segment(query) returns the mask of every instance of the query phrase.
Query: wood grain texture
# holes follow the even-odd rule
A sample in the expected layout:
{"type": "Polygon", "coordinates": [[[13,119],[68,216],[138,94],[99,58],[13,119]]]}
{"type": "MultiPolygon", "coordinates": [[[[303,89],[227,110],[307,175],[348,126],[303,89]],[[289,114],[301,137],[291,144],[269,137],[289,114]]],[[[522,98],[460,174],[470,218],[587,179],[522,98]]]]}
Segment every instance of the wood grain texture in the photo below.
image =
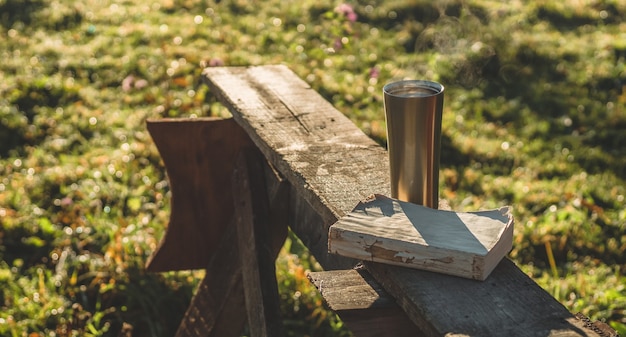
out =
{"type": "Polygon", "coordinates": [[[458,212],[433,209],[405,202],[379,195],[375,195],[357,205],[353,210],[330,227],[328,246],[331,253],[366,260],[431,271],[473,279],[484,280],[498,263],[512,248],[513,230],[513,219],[508,207],[497,210],[473,212],[458,212]]]}
{"type": "MultiPolygon", "coordinates": [[[[241,151],[233,173],[233,194],[235,205],[235,215],[243,278],[244,291],[249,328],[251,337],[285,336],[280,315],[280,306],[275,266],[275,255],[272,248],[272,239],[273,233],[270,223],[270,211],[261,161],[265,159],[255,150],[241,151]]],[[[280,242],[284,241],[287,235],[282,235],[280,242]]]]}
{"type": "MultiPolygon", "coordinates": [[[[243,281],[242,264],[234,214],[219,240],[215,253],[209,257],[205,276],[197,290],[176,334],[176,337],[217,337],[240,336],[247,320],[243,281]]],[[[271,242],[271,258],[273,262],[277,257],[287,234],[287,212],[286,207],[289,201],[289,184],[264,160],[263,172],[267,194],[264,196],[269,203],[271,237],[267,242],[271,242]]],[[[230,183],[230,178],[226,180],[230,183]]]]}
{"type": "Polygon", "coordinates": [[[359,130],[349,119],[339,112],[305,82],[296,76],[285,66],[265,66],[246,68],[207,68],[204,72],[204,78],[214,94],[221,98],[233,115],[268,159],[300,192],[311,206],[326,219],[337,218],[352,208],[360,200],[374,193],[389,194],[388,171],[388,161],[368,160],[368,158],[386,158],[386,151],[359,130]]]}
{"type": "Polygon", "coordinates": [[[147,126],[165,165],[172,194],[170,220],[165,234],[161,240],[159,246],[147,262],[147,270],[154,272],[197,269],[205,268],[216,248],[225,228],[230,221],[233,213],[233,205],[230,179],[236,157],[241,149],[255,147],[250,139],[240,126],[232,119],[197,118],[195,119],[169,119],[149,120],[147,126]]]}
{"type": "Polygon", "coordinates": [[[292,230],[315,257],[320,264],[327,270],[340,269],[350,269],[359,263],[359,260],[334,254],[328,254],[328,230],[329,220],[324,218],[315,210],[311,206],[300,194],[302,187],[290,185],[288,212],[289,219],[288,223],[292,230]]]}
{"type": "MultiPolygon", "coordinates": [[[[285,66],[261,66],[257,67],[235,67],[207,68],[202,74],[212,93],[218,96],[266,157],[292,185],[292,193],[299,194],[319,217],[320,223],[316,226],[310,224],[296,233],[301,237],[312,236],[315,243],[327,239],[329,226],[351,210],[361,200],[374,193],[389,195],[388,161],[387,153],[285,66]]],[[[490,336],[598,336],[575,325],[572,314],[509,261],[504,259],[485,282],[471,280],[429,272],[368,262],[368,270],[397,301],[417,326],[423,329],[428,336],[459,335],[490,336]]],[[[324,261],[332,260],[327,253],[316,257],[325,268],[330,268],[324,261]]],[[[303,209],[308,205],[299,204],[303,209]]]]}
{"type": "Polygon", "coordinates": [[[505,258],[496,268],[488,279],[484,281],[467,280],[453,276],[374,263],[366,263],[367,269],[387,291],[396,296],[410,293],[410,297],[402,296],[401,305],[407,314],[429,336],[453,335],[458,336],[548,336],[556,337],[575,336],[597,336],[594,332],[584,328],[564,307],[515,266],[513,262],[505,258]]]}
{"type": "Polygon", "coordinates": [[[220,248],[211,257],[206,267],[206,274],[195,294],[176,333],[175,337],[235,337],[240,336],[246,321],[246,315],[241,313],[245,307],[245,299],[243,295],[242,273],[235,224],[231,223],[225,230],[218,246],[220,248]]]}
{"type": "Polygon", "coordinates": [[[418,337],[422,335],[418,329],[395,302],[395,299],[388,294],[372,277],[365,269],[342,270],[318,272],[311,272],[307,276],[320,292],[329,307],[339,315],[343,322],[356,337],[394,336],[399,337],[418,337]]]}

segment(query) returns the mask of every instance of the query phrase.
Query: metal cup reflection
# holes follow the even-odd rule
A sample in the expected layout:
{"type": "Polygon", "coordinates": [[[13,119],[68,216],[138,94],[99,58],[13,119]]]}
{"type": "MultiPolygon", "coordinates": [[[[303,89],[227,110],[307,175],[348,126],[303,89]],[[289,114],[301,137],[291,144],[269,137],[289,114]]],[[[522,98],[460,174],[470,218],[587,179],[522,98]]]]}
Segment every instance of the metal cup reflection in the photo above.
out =
{"type": "Polygon", "coordinates": [[[419,80],[408,80],[389,83],[383,87],[384,107],[386,117],[388,149],[390,164],[391,196],[400,200],[422,205],[432,208],[438,208],[438,188],[440,153],[441,126],[444,91],[443,85],[435,82],[419,80]]]}

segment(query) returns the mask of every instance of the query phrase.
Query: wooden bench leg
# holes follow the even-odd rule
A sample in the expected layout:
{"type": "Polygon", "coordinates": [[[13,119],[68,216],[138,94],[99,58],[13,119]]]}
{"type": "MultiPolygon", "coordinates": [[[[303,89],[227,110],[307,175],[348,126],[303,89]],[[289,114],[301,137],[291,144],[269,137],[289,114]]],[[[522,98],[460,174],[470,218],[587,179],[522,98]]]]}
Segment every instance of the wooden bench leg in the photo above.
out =
{"type": "Polygon", "coordinates": [[[275,256],[272,249],[272,230],[270,224],[270,213],[266,190],[262,163],[264,159],[257,150],[243,151],[239,157],[233,175],[233,192],[235,207],[235,219],[242,269],[244,290],[248,322],[250,332],[252,337],[284,336],[282,321],[280,317],[280,306],[275,267],[275,256]]]}
{"type": "MultiPolygon", "coordinates": [[[[249,265],[248,261],[242,261],[242,256],[249,256],[240,249],[237,227],[239,222],[246,224],[241,219],[247,211],[236,206],[235,215],[226,229],[220,240],[216,253],[212,255],[206,270],[206,275],[195,294],[175,337],[218,337],[240,336],[247,318],[242,312],[246,302],[242,271],[244,263],[249,265]]],[[[270,219],[271,228],[260,236],[270,236],[264,242],[269,242],[270,259],[267,258],[267,245],[264,246],[266,256],[263,260],[271,260],[271,269],[275,269],[274,262],[287,236],[287,210],[289,185],[261,158],[255,161],[260,164],[254,166],[253,179],[247,178],[246,181],[255,181],[253,189],[257,188],[259,177],[265,174],[263,191],[249,191],[245,193],[238,192],[233,200],[237,200],[246,195],[256,195],[260,198],[264,198],[266,211],[269,203],[269,215],[266,214],[264,219],[270,219]]],[[[252,210],[252,206],[257,207],[255,203],[249,203],[248,212],[252,210]]],[[[238,186],[242,180],[233,178],[238,186]]],[[[247,228],[253,228],[252,224],[248,222],[247,228]]],[[[233,186],[233,191],[239,191],[238,187],[233,186]]],[[[248,168],[241,172],[248,174],[248,168]]],[[[256,268],[265,272],[264,267],[256,268]]],[[[256,324],[250,323],[251,330],[256,324]]],[[[272,276],[264,275],[265,279],[272,276]]]]}
{"type": "Polygon", "coordinates": [[[245,304],[243,293],[241,266],[234,222],[231,221],[231,225],[227,226],[226,231],[223,235],[219,248],[212,257],[206,269],[206,274],[198,288],[175,336],[180,337],[216,337],[220,336],[229,337],[240,336],[246,321],[245,316],[241,314],[241,309],[245,304]]]}

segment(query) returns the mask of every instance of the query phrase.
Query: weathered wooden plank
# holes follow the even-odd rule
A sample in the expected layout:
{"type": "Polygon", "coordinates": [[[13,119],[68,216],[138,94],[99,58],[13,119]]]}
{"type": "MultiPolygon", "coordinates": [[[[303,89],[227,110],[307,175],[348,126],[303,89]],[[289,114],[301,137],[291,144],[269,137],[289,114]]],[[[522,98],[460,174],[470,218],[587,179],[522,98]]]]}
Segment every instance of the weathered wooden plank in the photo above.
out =
{"type": "MultiPolygon", "coordinates": [[[[215,253],[209,257],[205,276],[194,296],[176,335],[178,337],[217,337],[240,336],[246,321],[242,266],[234,216],[219,239],[215,253]]],[[[269,202],[269,216],[271,227],[272,237],[267,241],[271,243],[272,261],[276,258],[287,234],[287,207],[289,200],[289,184],[264,160],[263,170],[267,193],[265,197],[269,202]]],[[[229,177],[222,177],[230,183],[232,172],[229,172],[229,177]]],[[[228,191],[233,190],[229,185],[228,191]]],[[[230,202],[234,205],[232,198],[230,202]]]]}
{"type": "Polygon", "coordinates": [[[404,336],[418,337],[422,335],[419,330],[396,303],[394,298],[389,295],[371,276],[365,269],[351,269],[349,270],[342,270],[318,272],[312,272],[307,275],[310,280],[317,288],[330,308],[338,314],[344,323],[356,337],[393,336],[400,337],[404,336]]]}
{"type": "Polygon", "coordinates": [[[289,224],[292,230],[316,258],[319,263],[326,269],[349,269],[355,266],[359,262],[358,260],[334,254],[328,254],[328,228],[327,220],[323,219],[318,212],[314,210],[308,202],[299,194],[302,188],[301,186],[296,187],[290,184],[290,195],[288,208],[289,224]]]}
{"type": "MultiPolygon", "coordinates": [[[[327,239],[328,227],[352,209],[359,201],[374,193],[389,195],[388,162],[386,151],[376,144],[285,66],[261,66],[246,68],[207,68],[204,72],[205,81],[227,107],[268,159],[292,185],[295,191],[318,213],[321,220],[318,227],[308,226],[297,233],[301,237],[309,235],[327,239]]],[[[509,261],[505,260],[499,264],[487,281],[481,282],[433,273],[379,264],[370,265],[372,274],[397,301],[415,323],[429,336],[475,334],[479,332],[484,336],[594,336],[576,325],[572,314],[509,261]],[[449,315],[449,308],[454,306],[461,315],[449,315]],[[484,315],[473,314],[477,307],[481,309],[484,315]],[[435,301],[438,296],[449,301],[435,301]],[[491,296],[476,296],[483,293],[491,296]],[[526,296],[511,296],[518,293],[526,296]]],[[[328,259],[327,255],[317,257],[320,262],[328,259]]]]}
{"type": "Polygon", "coordinates": [[[206,274],[195,294],[176,333],[176,337],[218,337],[240,336],[246,321],[246,316],[242,313],[245,303],[243,293],[242,276],[240,258],[235,228],[235,224],[231,223],[226,229],[221,239],[218,250],[211,257],[206,269],[206,274]]]}
{"type": "Polygon", "coordinates": [[[359,201],[374,193],[389,194],[389,185],[387,175],[388,161],[368,161],[369,157],[378,158],[386,157],[386,151],[355,127],[353,123],[303,81],[284,66],[268,66],[245,68],[206,68],[204,76],[213,93],[219,96],[233,113],[233,118],[239,122],[268,159],[294,185],[300,187],[299,193],[326,219],[337,218],[359,201]]]}
{"type": "Polygon", "coordinates": [[[157,249],[150,258],[147,264],[147,270],[154,272],[175,270],[204,269],[214,253],[225,227],[229,223],[233,213],[232,193],[230,186],[230,178],[236,156],[241,149],[255,147],[242,128],[233,119],[194,118],[196,119],[169,119],[149,120],[147,126],[163,160],[166,168],[172,195],[170,220],[166,232],[157,249]]]}
{"type": "Polygon", "coordinates": [[[358,204],[353,210],[330,227],[328,245],[330,253],[366,260],[431,271],[473,279],[484,280],[512,247],[513,235],[513,218],[508,207],[490,211],[462,212],[434,209],[378,195],[374,195],[358,204]]]}
{"type": "Polygon", "coordinates": [[[550,336],[554,337],[587,336],[598,336],[586,328],[559,303],[520,270],[508,259],[504,259],[496,268],[486,281],[467,280],[452,276],[373,263],[366,263],[367,270],[378,280],[385,289],[396,296],[405,293],[410,295],[410,300],[402,303],[403,309],[428,336],[442,335],[475,336],[550,336]]]}
{"type": "MultiPolygon", "coordinates": [[[[252,337],[284,336],[284,331],[280,317],[280,306],[275,267],[275,255],[272,248],[272,229],[269,223],[270,219],[270,214],[261,160],[265,160],[259,152],[250,150],[242,152],[237,160],[233,176],[233,193],[235,205],[235,215],[243,278],[244,291],[249,329],[252,337]]],[[[280,231],[282,235],[282,242],[286,237],[286,232],[280,231]]]]}

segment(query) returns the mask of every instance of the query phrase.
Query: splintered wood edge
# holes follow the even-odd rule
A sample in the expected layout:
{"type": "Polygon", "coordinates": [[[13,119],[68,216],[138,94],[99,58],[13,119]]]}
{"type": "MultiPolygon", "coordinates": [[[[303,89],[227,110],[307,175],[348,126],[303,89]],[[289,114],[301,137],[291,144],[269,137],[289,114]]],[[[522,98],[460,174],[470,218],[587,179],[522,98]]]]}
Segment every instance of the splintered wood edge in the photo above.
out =
{"type": "Polygon", "coordinates": [[[491,250],[498,253],[496,254],[490,254],[485,257],[485,266],[491,266],[483,271],[484,277],[480,280],[483,280],[487,278],[495,268],[498,264],[500,260],[504,258],[511,250],[513,246],[514,225],[515,221],[510,207],[506,206],[499,209],[504,211],[503,213],[508,217],[508,221],[505,227],[499,240],[496,244],[491,250]]]}
{"type": "Polygon", "coordinates": [[[501,238],[492,250],[491,254],[484,256],[461,254],[457,251],[431,247],[419,247],[411,255],[420,255],[420,251],[427,253],[423,259],[417,259],[412,256],[408,257],[399,250],[388,249],[383,246],[394,246],[389,244],[394,241],[377,238],[370,239],[375,243],[365,248],[354,241],[363,240],[363,234],[347,231],[331,226],[329,234],[329,253],[350,257],[362,260],[436,272],[461,277],[479,280],[485,280],[497,265],[500,260],[505,256],[512,247],[513,227],[507,226],[501,238]],[[342,238],[338,245],[336,239],[342,238]]]}
{"type": "MultiPolygon", "coordinates": [[[[392,241],[390,240],[375,239],[375,243],[365,248],[361,245],[353,242],[353,238],[358,238],[360,234],[339,229],[335,229],[331,227],[331,232],[329,238],[330,243],[333,239],[342,238],[342,244],[337,244],[330,246],[330,253],[358,259],[409,268],[418,269],[467,278],[483,280],[488,276],[481,272],[485,269],[483,266],[485,261],[478,257],[469,257],[454,253],[450,251],[437,248],[429,248],[428,254],[423,254],[424,258],[407,257],[397,250],[389,249],[382,247],[385,243],[392,241]],[[434,251],[443,251],[438,254],[434,251]]],[[[412,255],[420,255],[419,252],[413,252],[412,255]]]]}

